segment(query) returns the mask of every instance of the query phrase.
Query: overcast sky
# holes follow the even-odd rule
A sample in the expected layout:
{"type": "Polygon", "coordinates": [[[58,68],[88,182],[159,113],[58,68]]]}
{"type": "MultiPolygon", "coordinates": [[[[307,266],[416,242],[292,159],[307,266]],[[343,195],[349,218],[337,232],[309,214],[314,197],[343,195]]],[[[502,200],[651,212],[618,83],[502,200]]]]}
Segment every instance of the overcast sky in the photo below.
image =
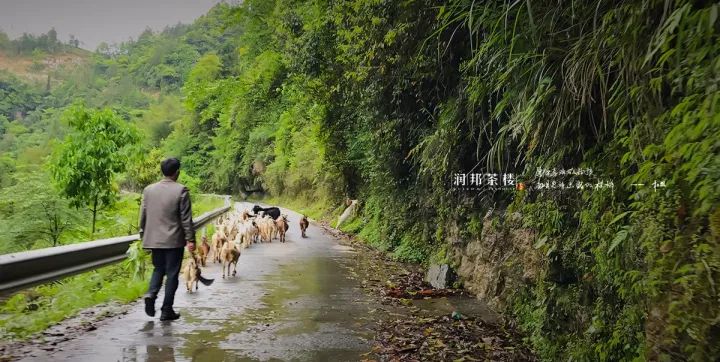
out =
{"type": "Polygon", "coordinates": [[[36,34],[45,33],[53,26],[62,41],[67,41],[71,33],[81,41],[81,47],[92,51],[103,41],[109,43],[126,41],[130,38],[136,38],[147,26],[158,31],[169,25],[173,25],[179,22],[189,23],[206,12],[221,0],[0,0],[0,28],[13,39],[24,32],[36,34]]]}

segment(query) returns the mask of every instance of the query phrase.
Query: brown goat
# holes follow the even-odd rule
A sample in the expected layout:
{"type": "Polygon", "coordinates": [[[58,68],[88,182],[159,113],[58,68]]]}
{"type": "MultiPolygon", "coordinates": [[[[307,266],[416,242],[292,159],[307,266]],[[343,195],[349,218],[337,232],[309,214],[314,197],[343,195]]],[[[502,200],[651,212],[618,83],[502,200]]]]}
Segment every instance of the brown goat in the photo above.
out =
{"type": "Polygon", "coordinates": [[[241,254],[239,247],[234,240],[228,240],[222,247],[221,253],[221,257],[223,269],[222,277],[230,276],[231,266],[233,267],[232,276],[235,276],[237,271],[237,263],[239,258],[241,254]]]}
{"type": "Polygon", "coordinates": [[[309,222],[306,216],[304,214],[303,216],[299,222],[299,224],[301,231],[301,236],[304,238],[306,238],[306,230],[308,229],[309,223],[309,222]]]}
{"type": "Polygon", "coordinates": [[[274,221],[277,228],[277,231],[279,235],[280,242],[285,242],[285,236],[289,226],[286,214],[281,216],[281,217],[274,221]]]}
{"type": "Polygon", "coordinates": [[[210,250],[210,246],[207,241],[207,236],[203,235],[201,241],[200,245],[198,249],[198,253],[199,259],[201,266],[205,267],[206,265],[206,261],[208,257],[210,250]]]}
{"type": "Polygon", "coordinates": [[[212,248],[214,256],[213,257],[213,261],[217,263],[221,262],[220,256],[222,247],[227,240],[227,239],[223,232],[218,230],[215,233],[212,238],[212,248]]]}
{"type": "Polygon", "coordinates": [[[184,268],[183,273],[186,280],[186,287],[188,292],[192,292],[193,283],[196,291],[198,289],[198,285],[200,270],[196,258],[195,254],[191,254],[190,258],[187,259],[187,262],[184,268]]]}

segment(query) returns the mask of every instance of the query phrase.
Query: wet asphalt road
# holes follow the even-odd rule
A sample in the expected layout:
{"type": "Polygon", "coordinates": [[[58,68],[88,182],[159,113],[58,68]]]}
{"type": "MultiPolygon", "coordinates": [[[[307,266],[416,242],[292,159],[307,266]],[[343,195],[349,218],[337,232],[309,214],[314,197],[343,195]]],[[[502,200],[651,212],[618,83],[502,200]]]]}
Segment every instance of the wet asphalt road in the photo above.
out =
{"type": "MultiPolygon", "coordinates": [[[[215,283],[207,288],[201,284],[199,291],[189,294],[185,289],[182,276],[174,307],[183,316],[177,321],[160,323],[159,319],[146,316],[140,303],[127,314],[100,324],[96,330],[83,334],[81,338],[62,343],[61,350],[25,359],[29,361],[263,361],[271,360],[326,361],[352,361],[362,359],[361,354],[369,351],[372,335],[364,317],[376,306],[371,298],[361,290],[359,282],[351,277],[350,269],[356,251],[344,245],[312,223],[305,239],[301,238],[298,224],[300,214],[284,209],[290,220],[286,244],[275,240],[271,243],[255,244],[243,251],[238,263],[238,276],[222,280],[220,264],[209,263],[203,270],[204,277],[215,278],[215,283]]],[[[236,203],[237,208],[249,208],[252,204],[236,203]]],[[[162,291],[157,303],[158,309],[162,296],[162,291]]]]}

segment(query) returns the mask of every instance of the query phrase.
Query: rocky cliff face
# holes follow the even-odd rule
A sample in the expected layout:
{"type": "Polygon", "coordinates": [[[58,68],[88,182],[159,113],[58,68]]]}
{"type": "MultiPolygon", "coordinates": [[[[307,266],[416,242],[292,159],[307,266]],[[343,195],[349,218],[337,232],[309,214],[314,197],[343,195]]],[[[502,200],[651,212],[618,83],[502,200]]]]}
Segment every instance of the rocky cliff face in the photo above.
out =
{"type": "MultiPolygon", "coordinates": [[[[490,213],[484,217],[481,236],[473,240],[461,240],[455,239],[452,243],[450,257],[464,286],[497,310],[504,309],[511,293],[526,284],[537,280],[542,269],[544,260],[543,255],[533,247],[535,231],[522,227],[519,213],[512,215],[501,223],[493,222],[494,214],[490,213]]],[[[463,225],[457,225],[460,229],[463,225]]]]}

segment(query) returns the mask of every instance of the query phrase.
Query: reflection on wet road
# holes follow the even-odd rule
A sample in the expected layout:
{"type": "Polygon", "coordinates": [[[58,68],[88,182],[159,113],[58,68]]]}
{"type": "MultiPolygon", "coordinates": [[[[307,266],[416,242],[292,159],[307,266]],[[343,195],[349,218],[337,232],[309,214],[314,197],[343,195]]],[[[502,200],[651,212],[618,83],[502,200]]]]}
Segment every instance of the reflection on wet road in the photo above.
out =
{"type": "MultiPolygon", "coordinates": [[[[238,265],[238,276],[222,280],[220,264],[210,264],[203,272],[204,276],[217,279],[211,287],[200,286],[200,291],[190,294],[185,291],[182,283],[177,293],[176,308],[182,316],[179,321],[163,322],[145,315],[139,302],[129,314],[101,323],[96,330],[84,334],[81,338],[63,343],[62,349],[26,360],[119,361],[229,361],[282,360],[357,360],[370,349],[369,340],[373,337],[364,317],[376,306],[349,274],[355,253],[352,248],[340,245],[334,238],[312,224],[308,232],[308,238],[301,238],[298,225],[299,215],[288,210],[282,210],[290,217],[290,227],[285,245],[277,241],[266,244],[255,244],[242,252],[238,265]]],[[[250,204],[238,204],[240,208],[250,204]]]]}

